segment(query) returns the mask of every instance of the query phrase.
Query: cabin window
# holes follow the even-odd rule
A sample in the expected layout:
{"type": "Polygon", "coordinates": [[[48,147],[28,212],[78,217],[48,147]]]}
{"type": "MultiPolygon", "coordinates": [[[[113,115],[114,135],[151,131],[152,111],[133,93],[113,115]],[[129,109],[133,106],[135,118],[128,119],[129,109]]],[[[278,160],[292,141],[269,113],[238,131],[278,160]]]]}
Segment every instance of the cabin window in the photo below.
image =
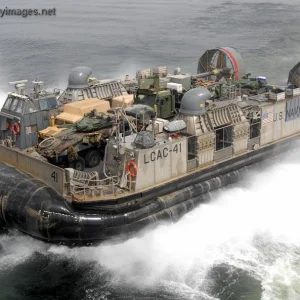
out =
{"type": "Polygon", "coordinates": [[[48,107],[50,109],[55,109],[57,106],[57,102],[55,97],[47,99],[48,107]]]}
{"type": "Polygon", "coordinates": [[[18,104],[18,106],[17,106],[15,111],[18,113],[22,113],[24,105],[24,101],[22,100],[20,100],[18,104]]]}
{"type": "Polygon", "coordinates": [[[13,98],[9,97],[9,99],[8,97],[3,107],[5,109],[9,110],[10,106],[12,102],[13,98]]]}
{"type": "Polygon", "coordinates": [[[55,109],[57,106],[57,102],[55,98],[53,97],[54,98],[44,99],[43,99],[39,101],[41,111],[42,110],[55,109]]]}
{"type": "Polygon", "coordinates": [[[33,102],[32,101],[28,101],[26,104],[25,111],[25,113],[29,113],[36,112],[37,110],[33,102]]]}
{"type": "Polygon", "coordinates": [[[46,100],[44,99],[45,100],[40,100],[39,102],[41,111],[42,110],[47,110],[48,108],[48,104],[46,100]]]}
{"type": "Polygon", "coordinates": [[[15,98],[12,103],[10,109],[11,111],[15,111],[16,108],[19,101],[19,100],[15,98]]]}
{"type": "Polygon", "coordinates": [[[216,130],[216,151],[221,150],[228,147],[232,146],[232,126],[227,126],[229,127],[225,127],[217,129],[216,130]]]}

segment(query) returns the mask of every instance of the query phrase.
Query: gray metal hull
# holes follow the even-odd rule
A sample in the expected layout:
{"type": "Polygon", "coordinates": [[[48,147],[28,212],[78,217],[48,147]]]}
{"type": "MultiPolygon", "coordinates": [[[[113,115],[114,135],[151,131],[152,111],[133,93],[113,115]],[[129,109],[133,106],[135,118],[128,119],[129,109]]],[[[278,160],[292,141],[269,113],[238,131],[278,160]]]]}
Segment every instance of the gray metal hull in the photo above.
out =
{"type": "Polygon", "coordinates": [[[163,220],[176,221],[183,215],[191,210],[197,205],[211,199],[210,192],[240,180],[250,167],[256,166],[262,161],[281,153],[285,153],[288,148],[294,144],[296,137],[260,149],[229,160],[192,174],[187,174],[184,178],[167,183],[163,186],[122,198],[117,199],[114,205],[100,201],[92,203],[75,205],[68,202],[51,188],[27,174],[4,163],[0,163],[0,225],[13,228],[39,239],[49,242],[78,245],[94,243],[113,238],[127,238],[147,227],[155,225],[163,220]],[[129,208],[125,203],[136,200],[136,205],[129,208]]]}

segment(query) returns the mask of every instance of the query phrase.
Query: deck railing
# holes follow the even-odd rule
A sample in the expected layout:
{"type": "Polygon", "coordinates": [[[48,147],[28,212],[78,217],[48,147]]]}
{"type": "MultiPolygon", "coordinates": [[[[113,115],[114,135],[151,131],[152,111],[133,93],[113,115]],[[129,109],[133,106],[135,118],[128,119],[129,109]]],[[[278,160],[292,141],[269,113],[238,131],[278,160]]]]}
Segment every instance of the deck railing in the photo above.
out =
{"type": "Polygon", "coordinates": [[[73,200],[80,201],[84,201],[93,199],[101,197],[105,195],[110,195],[108,194],[114,195],[117,189],[117,185],[119,182],[119,176],[113,176],[108,178],[100,179],[91,179],[87,178],[83,179],[73,179],[69,182],[70,188],[70,192],[72,196],[73,200]]]}

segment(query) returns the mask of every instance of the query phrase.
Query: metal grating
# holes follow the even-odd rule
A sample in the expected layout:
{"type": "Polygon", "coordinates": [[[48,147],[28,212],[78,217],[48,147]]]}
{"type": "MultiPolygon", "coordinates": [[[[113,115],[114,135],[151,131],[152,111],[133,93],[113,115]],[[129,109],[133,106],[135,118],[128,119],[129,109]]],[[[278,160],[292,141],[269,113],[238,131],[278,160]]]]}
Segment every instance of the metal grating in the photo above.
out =
{"type": "Polygon", "coordinates": [[[97,83],[87,88],[82,89],[78,89],[68,88],[63,92],[59,99],[60,102],[64,104],[67,103],[90,98],[109,99],[123,95],[128,93],[125,88],[120,82],[116,81],[112,81],[104,83],[97,83]]]}

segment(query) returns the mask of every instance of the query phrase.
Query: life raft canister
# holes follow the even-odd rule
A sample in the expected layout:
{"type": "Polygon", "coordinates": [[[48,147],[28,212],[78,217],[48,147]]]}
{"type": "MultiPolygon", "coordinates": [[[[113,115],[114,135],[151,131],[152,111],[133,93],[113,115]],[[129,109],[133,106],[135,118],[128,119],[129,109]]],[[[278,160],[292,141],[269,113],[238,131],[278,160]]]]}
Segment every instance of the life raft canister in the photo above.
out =
{"type": "Polygon", "coordinates": [[[130,161],[127,165],[126,170],[127,172],[130,176],[132,178],[136,177],[137,173],[137,167],[135,162],[134,161],[130,161]]]}
{"type": "Polygon", "coordinates": [[[20,124],[18,122],[14,122],[12,125],[11,129],[13,134],[16,136],[20,134],[20,124]]]}

